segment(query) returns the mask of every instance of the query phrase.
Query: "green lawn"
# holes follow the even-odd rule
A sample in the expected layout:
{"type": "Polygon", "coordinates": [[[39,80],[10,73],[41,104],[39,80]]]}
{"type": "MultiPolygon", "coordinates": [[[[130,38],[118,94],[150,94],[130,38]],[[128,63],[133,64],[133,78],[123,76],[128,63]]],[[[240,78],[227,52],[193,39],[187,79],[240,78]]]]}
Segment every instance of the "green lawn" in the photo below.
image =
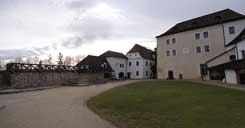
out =
{"type": "Polygon", "coordinates": [[[108,120],[120,128],[245,128],[245,92],[202,84],[195,83],[184,81],[150,81],[146,82],[142,82],[119,87],[110,90],[90,99],[88,102],[88,106],[95,112],[105,119],[108,120]]]}

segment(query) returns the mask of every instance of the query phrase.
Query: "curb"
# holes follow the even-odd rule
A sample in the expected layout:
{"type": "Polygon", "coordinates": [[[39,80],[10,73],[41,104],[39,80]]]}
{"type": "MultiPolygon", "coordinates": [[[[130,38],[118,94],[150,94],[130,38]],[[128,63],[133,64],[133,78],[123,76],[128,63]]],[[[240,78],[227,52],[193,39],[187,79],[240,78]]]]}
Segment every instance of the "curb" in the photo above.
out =
{"type": "Polygon", "coordinates": [[[62,86],[52,86],[54,87],[40,88],[27,89],[25,90],[26,89],[21,90],[17,90],[3,91],[5,90],[1,91],[0,90],[0,95],[12,94],[19,93],[27,92],[34,91],[38,91],[43,90],[57,88],[62,86]]]}

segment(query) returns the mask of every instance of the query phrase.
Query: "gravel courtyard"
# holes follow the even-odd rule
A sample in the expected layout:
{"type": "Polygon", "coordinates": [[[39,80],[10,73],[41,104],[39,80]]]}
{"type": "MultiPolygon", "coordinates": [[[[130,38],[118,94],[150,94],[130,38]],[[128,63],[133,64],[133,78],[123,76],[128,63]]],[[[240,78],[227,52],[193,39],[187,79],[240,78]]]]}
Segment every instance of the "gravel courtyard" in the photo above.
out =
{"type": "Polygon", "coordinates": [[[131,83],[136,82],[136,80],[127,81],[115,82],[97,85],[88,86],[84,87],[63,87],[52,89],[40,91],[21,93],[6,95],[0,95],[0,126],[3,128],[114,128],[114,126],[100,118],[88,109],[86,105],[86,100],[93,96],[97,95],[99,93],[114,87],[131,83]]]}

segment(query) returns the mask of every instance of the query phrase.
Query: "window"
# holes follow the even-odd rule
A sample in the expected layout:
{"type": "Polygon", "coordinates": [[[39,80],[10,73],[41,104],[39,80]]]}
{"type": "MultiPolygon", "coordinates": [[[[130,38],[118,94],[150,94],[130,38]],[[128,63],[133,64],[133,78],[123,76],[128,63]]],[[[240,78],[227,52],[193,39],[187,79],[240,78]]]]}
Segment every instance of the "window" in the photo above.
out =
{"type": "Polygon", "coordinates": [[[130,66],[133,64],[130,62],[127,64],[130,66]]]}
{"type": "Polygon", "coordinates": [[[146,61],[146,66],[148,66],[148,61],[146,61]]]}
{"type": "Polygon", "coordinates": [[[229,27],[229,34],[235,34],[235,28],[236,27],[233,26],[229,27]]]}
{"type": "Polygon", "coordinates": [[[170,56],[170,51],[166,51],[166,56],[170,56]]]}
{"type": "Polygon", "coordinates": [[[139,76],[139,71],[136,71],[136,76],[139,76]]]}
{"type": "Polygon", "coordinates": [[[150,62],[150,66],[152,66],[152,62],[150,62]]]}
{"type": "Polygon", "coordinates": [[[148,76],[148,71],[146,71],[146,76],[148,76]]]}
{"type": "Polygon", "coordinates": [[[195,39],[198,40],[200,39],[200,33],[195,33],[195,39]]]}
{"type": "Polygon", "coordinates": [[[124,64],[122,64],[122,68],[124,68],[124,64]]]}
{"type": "Polygon", "coordinates": [[[210,46],[208,45],[204,45],[204,52],[210,52],[210,46]]]}
{"type": "Polygon", "coordinates": [[[200,64],[200,66],[201,76],[205,76],[208,75],[207,68],[208,68],[207,64],[200,64]]]}
{"type": "Polygon", "coordinates": [[[172,38],[172,44],[175,44],[176,42],[176,38],[172,38]]]}
{"type": "Polygon", "coordinates": [[[170,44],[170,40],[168,38],[166,41],[166,45],[169,45],[170,44]]]}
{"type": "Polygon", "coordinates": [[[235,61],[236,60],[236,56],[234,55],[230,55],[230,61],[235,61]]]}
{"type": "Polygon", "coordinates": [[[175,56],[176,56],[176,50],[172,50],[172,55],[175,56]]]}
{"type": "Polygon", "coordinates": [[[136,66],[139,66],[139,61],[136,61],[136,66]]]}
{"type": "Polygon", "coordinates": [[[208,31],[204,32],[203,33],[203,38],[208,38],[209,34],[208,35],[208,31]]]}
{"type": "Polygon", "coordinates": [[[241,52],[242,58],[240,59],[245,59],[245,50],[242,50],[241,52]]]}
{"type": "Polygon", "coordinates": [[[201,53],[201,46],[197,46],[196,49],[196,53],[201,53]]]}

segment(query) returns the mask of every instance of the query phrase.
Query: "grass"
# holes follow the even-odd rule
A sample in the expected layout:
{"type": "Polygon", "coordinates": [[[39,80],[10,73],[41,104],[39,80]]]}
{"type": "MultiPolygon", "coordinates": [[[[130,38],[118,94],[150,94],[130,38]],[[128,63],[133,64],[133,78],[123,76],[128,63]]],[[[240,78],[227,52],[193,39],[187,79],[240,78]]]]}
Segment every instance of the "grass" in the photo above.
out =
{"type": "Polygon", "coordinates": [[[149,81],[147,82],[141,82],[118,87],[110,90],[90,99],[87,104],[95,112],[105,119],[108,120],[120,128],[245,128],[245,93],[241,91],[224,88],[202,84],[183,81],[149,81]]]}

